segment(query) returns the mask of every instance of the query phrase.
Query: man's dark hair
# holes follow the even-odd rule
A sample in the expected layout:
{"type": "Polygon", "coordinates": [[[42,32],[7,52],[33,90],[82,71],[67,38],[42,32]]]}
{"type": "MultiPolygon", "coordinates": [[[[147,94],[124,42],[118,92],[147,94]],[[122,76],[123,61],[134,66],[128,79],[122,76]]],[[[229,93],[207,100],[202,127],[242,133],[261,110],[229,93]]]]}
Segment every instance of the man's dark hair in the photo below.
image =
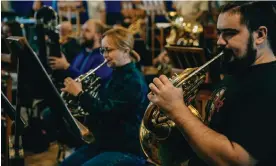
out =
{"type": "Polygon", "coordinates": [[[267,27],[268,31],[268,39],[270,46],[275,54],[276,54],[276,8],[276,2],[260,1],[255,1],[251,2],[247,1],[246,2],[238,1],[236,2],[230,2],[221,7],[220,12],[220,13],[224,13],[228,12],[234,14],[240,14],[241,18],[240,23],[246,25],[250,33],[257,30],[260,26],[264,26],[267,27]]]}

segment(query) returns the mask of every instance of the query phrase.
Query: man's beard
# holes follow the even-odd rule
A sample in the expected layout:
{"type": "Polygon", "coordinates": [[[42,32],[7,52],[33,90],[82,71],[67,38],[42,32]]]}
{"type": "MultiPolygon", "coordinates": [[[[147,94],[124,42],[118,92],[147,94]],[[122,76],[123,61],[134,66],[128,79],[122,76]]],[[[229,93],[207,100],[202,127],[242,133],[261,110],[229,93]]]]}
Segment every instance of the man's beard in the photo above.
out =
{"type": "Polygon", "coordinates": [[[243,57],[238,57],[234,55],[234,52],[230,49],[224,49],[224,53],[223,57],[221,61],[221,68],[223,72],[223,73],[231,75],[240,75],[246,72],[249,67],[254,63],[256,59],[257,53],[256,49],[253,48],[253,40],[251,36],[250,36],[248,40],[247,49],[245,55],[241,56],[243,57]]]}
{"type": "Polygon", "coordinates": [[[81,44],[82,47],[87,48],[93,48],[95,42],[94,39],[90,40],[84,39],[82,43],[81,44]]]}

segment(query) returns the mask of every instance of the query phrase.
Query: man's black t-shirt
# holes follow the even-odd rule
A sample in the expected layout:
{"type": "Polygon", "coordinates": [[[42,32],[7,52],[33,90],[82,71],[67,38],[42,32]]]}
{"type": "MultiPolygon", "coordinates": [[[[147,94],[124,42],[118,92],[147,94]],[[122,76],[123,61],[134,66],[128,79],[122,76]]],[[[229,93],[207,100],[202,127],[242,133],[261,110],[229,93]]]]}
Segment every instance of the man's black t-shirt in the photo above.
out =
{"type": "MultiPolygon", "coordinates": [[[[276,127],[275,123],[276,113],[276,62],[269,63],[252,66],[245,72],[242,73],[238,76],[227,76],[213,93],[212,98],[208,103],[206,107],[207,114],[206,115],[206,119],[212,129],[226,136],[229,140],[237,143],[247,150],[252,157],[259,161],[258,165],[271,165],[276,164],[275,153],[276,155],[276,127]]],[[[192,159],[189,165],[200,165],[200,161],[196,159],[192,159]]]]}

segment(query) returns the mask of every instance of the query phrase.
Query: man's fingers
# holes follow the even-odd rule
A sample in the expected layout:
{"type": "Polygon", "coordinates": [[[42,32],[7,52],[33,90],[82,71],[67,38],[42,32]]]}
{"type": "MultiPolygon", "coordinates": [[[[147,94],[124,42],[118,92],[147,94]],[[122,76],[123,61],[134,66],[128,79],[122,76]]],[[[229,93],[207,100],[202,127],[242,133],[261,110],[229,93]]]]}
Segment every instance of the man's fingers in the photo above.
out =
{"type": "Polygon", "coordinates": [[[68,77],[65,79],[67,83],[70,83],[74,81],[71,77],[68,77]]]}
{"type": "Polygon", "coordinates": [[[157,104],[158,99],[153,93],[149,93],[147,96],[150,101],[155,104],[156,102],[157,104]]]}
{"type": "Polygon", "coordinates": [[[165,85],[160,81],[160,79],[159,78],[155,78],[154,77],[153,82],[159,90],[160,89],[165,85]]]}
{"type": "Polygon", "coordinates": [[[67,77],[69,81],[73,81],[74,80],[70,77],[67,77]]]}
{"type": "Polygon", "coordinates": [[[165,85],[172,84],[169,80],[165,75],[161,75],[159,78],[161,82],[165,85]]]}
{"type": "Polygon", "coordinates": [[[49,56],[48,59],[51,60],[57,60],[58,58],[53,56],[49,56]]]}
{"type": "Polygon", "coordinates": [[[152,93],[148,93],[147,96],[150,101],[151,101],[154,95],[152,93]]]}
{"type": "Polygon", "coordinates": [[[56,70],[56,67],[54,65],[50,65],[50,68],[54,70],[56,70]]]}
{"type": "Polygon", "coordinates": [[[52,65],[57,65],[58,63],[58,61],[54,60],[49,60],[49,64],[52,65]]]}
{"type": "Polygon", "coordinates": [[[160,91],[159,90],[152,82],[151,84],[150,82],[149,87],[151,90],[153,94],[159,94],[160,91]]]}
{"type": "Polygon", "coordinates": [[[56,62],[54,61],[49,61],[49,65],[56,65],[56,62]]]}
{"type": "Polygon", "coordinates": [[[68,77],[64,79],[64,85],[68,85],[72,83],[74,80],[70,77],[68,77]]]}
{"type": "Polygon", "coordinates": [[[73,79],[70,77],[66,77],[64,81],[68,81],[67,82],[73,79]]]}

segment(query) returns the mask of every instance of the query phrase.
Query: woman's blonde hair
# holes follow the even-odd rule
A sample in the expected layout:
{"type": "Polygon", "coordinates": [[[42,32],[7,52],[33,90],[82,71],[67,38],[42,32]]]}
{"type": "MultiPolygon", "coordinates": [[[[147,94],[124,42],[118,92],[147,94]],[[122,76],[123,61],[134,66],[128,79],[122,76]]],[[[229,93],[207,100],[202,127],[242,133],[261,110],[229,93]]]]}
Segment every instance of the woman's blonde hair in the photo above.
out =
{"type": "Polygon", "coordinates": [[[133,49],[134,43],[134,39],[133,35],[130,31],[125,28],[121,27],[115,27],[117,28],[113,28],[107,31],[103,34],[103,37],[108,36],[112,41],[115,47],[121,50],[125,50],[129,49],[130,51],[131,58],[136,62],[139,62],[140,60],[140,55],[134,50],[133,49]]]}

